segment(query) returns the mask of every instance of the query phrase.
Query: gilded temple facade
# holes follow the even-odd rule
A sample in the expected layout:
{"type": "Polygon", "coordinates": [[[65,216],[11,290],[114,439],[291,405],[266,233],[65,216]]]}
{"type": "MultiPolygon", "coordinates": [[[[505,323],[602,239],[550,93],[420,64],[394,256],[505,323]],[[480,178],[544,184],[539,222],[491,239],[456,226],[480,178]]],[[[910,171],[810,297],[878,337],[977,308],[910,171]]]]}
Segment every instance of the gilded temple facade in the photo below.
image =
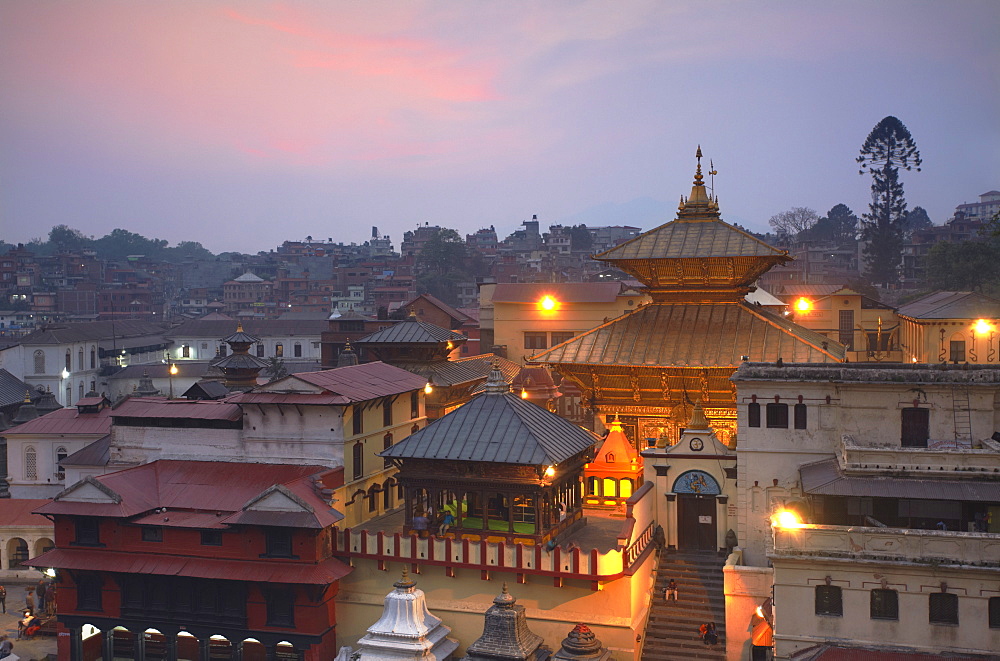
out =
{"type": "Polygon", "coordinates": [[[676,219],[593,257],[624,271],[643,283],[651,302],[532,357],[532,363],[547,365],[581,388],[587,403],[604,419],[616,412],[637,445],[663,447],[675,444],[699,401],[722,443],[735,445],[736,421],[735,389],[729,378],[743,361],[811,363],[844,362],[844,346],[745,300],[759,277],[773,267],[791,261],[787,251],[776,249],[721,219],[718,202],[705,190],[698,148],[698,164],[690,196],[682,197],[676,219]]]}

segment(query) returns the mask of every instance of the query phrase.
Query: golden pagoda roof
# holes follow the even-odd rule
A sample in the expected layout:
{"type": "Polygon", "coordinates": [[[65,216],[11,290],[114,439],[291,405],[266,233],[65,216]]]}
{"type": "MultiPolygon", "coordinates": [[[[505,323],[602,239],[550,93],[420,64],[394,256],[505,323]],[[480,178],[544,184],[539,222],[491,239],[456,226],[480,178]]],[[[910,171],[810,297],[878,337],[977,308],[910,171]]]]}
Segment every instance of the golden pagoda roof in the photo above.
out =
{"type": "MultiPolygon", "coordinates": [[[[701,151],[699,146],[697,153],[698,163],[690,197],[681,199],[676,219],[643,233],[627,242],[596,255],[594,259],[607,262],[637,278],[652,290],[712,288],[746,288],[771,267],[791,261],[787,251],[775,248],[744,231],[721,220],[718,201],[707,194],[701,172],[701,151]]],[[[732,296],[741,298],[745,291],[732,296]]]]}
{"type": "Polygon", "coordinates": [[[554,365],[583,365],[656,367],[738,367],[745,359],[754,362],[808,362],[813,363],[844,362],[845,347],[821,334],[793,323],[760,307],[740,301],[735,303],[653,303],[637,309],[529,358],[529,362],[554,365]]]}

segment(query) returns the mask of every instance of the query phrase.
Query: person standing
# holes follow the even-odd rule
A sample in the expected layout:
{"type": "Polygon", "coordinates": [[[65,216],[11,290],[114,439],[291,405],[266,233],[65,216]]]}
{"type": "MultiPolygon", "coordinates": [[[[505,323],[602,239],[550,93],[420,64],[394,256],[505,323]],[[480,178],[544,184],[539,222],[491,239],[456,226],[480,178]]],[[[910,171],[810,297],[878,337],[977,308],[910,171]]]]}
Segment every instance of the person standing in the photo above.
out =
{"type": "Polygon", "coordinates": [[[44,580],[40,580],[37,585],[36,589],[36,593],[38,597],[38,607],[41,612],[44,613],[46,612],[46,588],[47,586],[44,580]]]}
{"type": "Polygon", "coordinates": [[[32,587],[27,587],[25,594],[25,609],[33,613],[35,609],[35,605],[33,589],[32,587]]]}
{"type": "Polygon", "coordinates": [[[678,601],[678,591],[676,582],[672,577],[668,582],[665,589],[664,596],[664,600],[668,601],[672,598],[675,602],[678,601]]]}
{"type": "Polygon", "coordinates": [[[0,608],[2,608],[2,613],[6,614],[6,598],[7,594],[4,586],[0,585],[0,608]]]}

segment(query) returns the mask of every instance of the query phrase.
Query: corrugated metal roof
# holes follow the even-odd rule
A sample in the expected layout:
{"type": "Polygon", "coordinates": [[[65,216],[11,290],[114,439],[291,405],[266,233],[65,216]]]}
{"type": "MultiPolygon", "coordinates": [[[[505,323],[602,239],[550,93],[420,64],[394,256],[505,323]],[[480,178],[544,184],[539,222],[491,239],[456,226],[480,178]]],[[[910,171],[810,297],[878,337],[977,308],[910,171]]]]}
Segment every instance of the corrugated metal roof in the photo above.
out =
{"type": "Polygon", "coordinates": [[[308,393],[281,393],[259,392],[249,392],[234,396],[230,401],[242,404],[268,404],[309,405],[325,406],[350,404],[353,400],[347,397],[336,394],[308,393]]]}
{"type": "Polygon", "coordinates": [[[200,398],[217,399],[227,396],[230,392],[223,384],[217,381],[207,380],[203,380],[195,383],[182,394],[182,397],[196,399],[200,398]]]}
{"type": "Polygon", "coordinates": [[[222,522],[226,513],[221,516],[219,512],[188,511],[178,510],[168,510],[164,512],[154,512],[132,520],[131,523],[138,525],[154,525],[172,528],[217,529],[224,529],[228,527],[222,522]]]}
{"type": "Polygon", "coordinates": [[[422,378],[425,383],[433,378],[434,384],[441,386],[449,386],[469,383],[481,379],[485,379],[489,370],[483,373],[471,366],[454,361],[441,360],[440,361],[413,363],[398,363],[398,366],[422,378]]]}
{"type": "Polygon", "coordinates": [[[115,408],[112,412],[112,416],[116,418],[170,418],[236,421],[242,419],[242,411],[238,405],[230,401],[169,399],[150,397],[130,397],[115,408]]]}
{"type": "Polygon", "coordinates": [[[30,394],[32,400],[38,399],[39,392],[4,369],[0,369],[0,407],[24,402],[26,392],[30,394]]]}
{"type": "Polygon", "coordinates": [[[899,315],[917,319],[967,319],[972,320],[982,318],[994,320],[1000,318],[1000,301],[977,293],[969,292],[936,292],[900,307],[897,311],[899,315]]]}
{"type": "Polygon", "coordinates": [[[284,485],[313,508],[316,516],[328,526],[343,517],[313,492],[309,478],[315,475],[331,473],[331,468],[315,465],[269,464],[226,462],[161,460],[94,478],[122,498],[119,504],[80,502],[61,499],[71,497],[75,487],[70,487],[37,511],[49,514],[87,514],[123,517],[144,515],[155,508],[232,513],[239,511],[252,499],[277,484],[284,485]]]}
{"type": "Polygon", "coordinates": [[[149,335],[157,336],[164,333],[166,326],[162,324],[138,321],[117,320],[113,321],[103,321],[46,325],[34,331],[20,340],[22,345],[55,344],[106,340],[110,342],[114,337],[118,342],[118,346],[123,346],[121,342],[125,339],[149,335]]]}
{"type": "MultiPolygon", "coordinates": [[[[297,337],[318,336],[330,328],[327,320],[277,320],[245,319],[240,322],[246,333],[265,338],[278,336],[297,337]]],[[[165,333],[166,337],[181,339],[193,337],[216,339],[228,336],[237,330],[237,320],[198,320],[187,321],[165,333]]]]}
{"type": "Polygon", "coordinates": [[[770,257],[787,255],[787,251],[777,249],[752,236],[746,232],[719,219],[690,221],[685,219],[672,221],[644,233],[603,253],[597,254],[593,258],[604,261],[692,258],[752,256],[770,257]]]}
{"type": "Polygon", "coordinates": [[[299,373],[292,375],[296,378],[347,398],[351,401],[363,401],[403,393],[424,387],[426,380],[406,370],[381,362],[371,362],[315,372],[299,373]]]}
{"type": "Polygon", "coordinates": [[[103,435],[109,433],[112,421],[110,408],[105,408],[93,413],[79,413],[76,408],[66,408],[53,411],[45,415],[22,424],[4,432],[5,437],[15,436],[23,434],[44,435],[56,434],[67,435],[103,435]]]}
{"type": "Polygon", "coordinates": [[[740,302],[715,304],[679,303],[654,303],[637,309],[530,358],[531,362],[550,364],[585,364],[594,365],[712,367],[739,366],[746,355],[751,361],[772,362],[781,357],[785,362],[843,362],[845,352],[843,345],[759,307],[740,302]]]}
{"type": "Polygon", "coordinates": [[[211,365],[216,368],[221,369],[255,369],[259,370],[267,367],[269,361],[247,354],[236,354],[234,353],[217,360],[212,361],[211,365]]]}
{"type": "Polygon", "coordinates": [[[511,393],[499,394],[487,393],[474,398],[469,402],[411,435],[384,452],[380,456],[396,458],[417,458],[529,465],[557,464],[593,446],[598,441],[593,434],[511,393]]]}
{"type": "Polygon", "coordinates": [[[799,470],[803,491],[811,494],[839,496],[883,497],[917,499],[928,499],[979,502],[1000,502],[1000,481],[928,479],[920,479],[905,477],[884,477],[850,476],[842,474],[836,457],[800,466],[799,470]]]}
{"type": "Polygon", "coordinates": [[[450,341],[463,342],[468,339],[461,334],[427,322],[418,321],[412,318],[408,318],[389,327],[366,336],[352,343],[358,346],[368,346],[382,344],[440,344],[450,341]]]}
{"type": "Polygon", "coordinates": [[[78,451],[71,454],[59,462],[59,466],[106,466],[110,458],[110,447],[111,437],[110,434],[94,441],[78,451]]]}
{"type": "Polygon", "coordinates": [[[418,300],[422,298],[426,300],[430,304],[438,308],[454,320],[458,322],[464,322],[470,319],[467,315],[430,294],[425,293],[419,295],[413,299],[401,305],[400,307],[409,308],[418,300]]]}
{"type": "Polygon", "coordinates": [[[51,500],[47,499],[25,499],[11,498],[3,500],[0,509],[0,524],[3,528],[18,526],[52,527],[52,522],[39,514],[35,514],[34,511],[51,500]]]}
{"type": "Polygon", "coordinates": [[[544,295],[549,295],[564,303],[594,302],[611,303],[624,291],[628,289],[622,282],[609,282],[577,283],[501,283],[496,285],[492,297],[493,303],[537,303],[544,295]]]}
{"type": "Polygon", "coordinates": [[[146,553],[139,554],[104,550],[57,548],[28,561],[31,566],[76,570],[99,571],[134,574],[148,574],[245,581],[250,580],[272,583],[327,585],[342,578],[351,572],[352,568],[334,558],[315,563],[286,561],[246,560],[204,558],[146,553]]]}

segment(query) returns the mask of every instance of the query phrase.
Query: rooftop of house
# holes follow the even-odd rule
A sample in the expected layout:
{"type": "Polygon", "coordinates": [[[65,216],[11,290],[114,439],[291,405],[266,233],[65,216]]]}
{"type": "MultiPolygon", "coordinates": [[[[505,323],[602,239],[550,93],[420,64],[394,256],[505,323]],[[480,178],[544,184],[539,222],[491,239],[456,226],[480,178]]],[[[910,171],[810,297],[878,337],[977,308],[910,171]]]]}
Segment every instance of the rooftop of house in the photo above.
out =
{"type": "Polygon", "coordinates": [[[945,292],[936,292],[901,306],[898,310],[899,315],[917,319],[995,319],[1000,318],[1000,300],[995,299],[975,292],[945,292]]]}
{"type": "Polygon", "coordinates": [[[411,372],[382,362],[373,362],[313,372],[296,373],[260,387],[254,391],[233,396],[225,401],[244,404],[293,403],[327,405],[346,405],[422,389],[428,380],[411,372]]]}
{"type": "Polygon", "coordinates": [[[73,436],[104,435],[110,432],[112,421],[112,411],[110,407],[105,407],[93,412],[81,412],[77,407],[58,409],[5,431],[4,435],[8,437],[15,437],[23,435],[54,435],[73,436]]]}

